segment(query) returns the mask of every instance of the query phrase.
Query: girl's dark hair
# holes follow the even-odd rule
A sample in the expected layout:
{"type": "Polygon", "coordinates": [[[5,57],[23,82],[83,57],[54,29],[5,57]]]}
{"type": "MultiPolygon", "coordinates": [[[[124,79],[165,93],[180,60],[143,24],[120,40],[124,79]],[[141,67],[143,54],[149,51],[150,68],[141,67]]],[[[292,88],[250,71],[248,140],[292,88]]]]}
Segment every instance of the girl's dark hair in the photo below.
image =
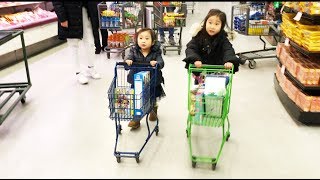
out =
{"type": "Polygon", "coordinates": [[[218,9],[211,9],[208,13],[204,20],[203,28],[205,31],[206,27],[206,23],[208,19],[212,16],[218,16],[221,21],[222,25],[221,23],[221,31],[225,29],[224,28],[226,24],[226,14],[218,9]]]}
{"type": "Polygon", "coordinates": [[[156,40],[156,35],[154,31],[152,29],[148,28],[144,28],[140,29],[140,30],[136,32],[135,42],[138,43],[138,38],[139,34],[143,33],[141,32],[149,31],[151,35],[152,41],[153,42],[157,41],[156,40]]]}

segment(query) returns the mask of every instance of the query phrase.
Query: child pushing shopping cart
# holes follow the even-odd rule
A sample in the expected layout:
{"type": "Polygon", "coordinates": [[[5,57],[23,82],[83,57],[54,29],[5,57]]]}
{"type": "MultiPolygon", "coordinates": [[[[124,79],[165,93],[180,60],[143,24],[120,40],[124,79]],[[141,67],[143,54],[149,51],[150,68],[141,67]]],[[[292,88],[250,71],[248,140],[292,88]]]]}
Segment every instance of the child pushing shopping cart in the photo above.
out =
{"type": "Polygon", "coordinates": [[[139,163],[140,154],[151,137],[155,131],[157,136],[159,131],[158,122],[158,117],[156,123],[156,124],[153,130],[151,132],[148,123],[148,116],[153,110],[156,100],[155,86],[157,79],[157,66],[153,67],[148,63],[133,63],[130,67],[124,62],[117,62],[115,68],[115,75],[109,88],[108,93],[109,104],[110,114],[110,119],[114,120],[116,129],[116,139],[114,151],[114,155],[116,158],[118,163],[120,163],[121,157],[135,158],[137,163],[139,163]],[[118,140],[119,136],[121,133],[122,127],[120,121],[140,121],[146,114],[146,122],[148,130],[148,135],[145,142],[139,151],[133,152],[122,152],[117,150],[118,140]],[[131,76],[129,72],[136,72],[134,75],[134,80],[133,84],[129,83],[126,79],[131,76]]]}
{"type": "Polygon", "coordinates": [[[161,69],[165,66],[162,58],[160,46],[156,41],[155,35],[152,29],[147,28],[139,29],[136,35],[136,44],[130,48],[130,52],[124,62],[116,64],[115,71],[115,75],[108,92],[110,113],[110,119],[115,120],[116,132],[116,140],[114,153],[119,163],[121,157],[128,157],[135,158],[138,164],[140,154],[148,141],[154,132],[158,135],[159,130],[157,112],[157,108],[156,100],[166,95],[161,85],[164,81],[162,75],[161,69]],[[128,126],[135,129],[140,127],[140,121],[146,114],[146,122],[148,130],[148,135],[144,144],[138,152],[121,152],[117,150],[118,137],[122,129],[119,121],[125,120],[130,121],[128,126]],[[152,131],[150,131],[148,120],[148,116],[150,121],[156,121],[156,125],[152,131]]]}
{"type": "Polygon", "coordinates": [[[239,62],[239,58],[236,57],[234,49],[229,41],[227,33],[224,29],[227,23],[226,20],[226,14],[218,9],[211,9],[205,18],[192,33],[192,38],[187,45],[186,52],[186,58],[182,61],[186,62],[186,66],[184,67],[188,69],[189,84],[188,82],[188,108],[189,112],[187,124],[187,134],[190,150],[190,155],[192,162],[192,166],[195,167],[197,162],[205,162],[213,164],[211,165],[214,170],[219,159],[224,143],[230,137],[228,115],[229,111],[233,73],[238,72],[239,62]],[[222,142],[217,156],[211,157],[195,156],[192,154],[191,133],[191,129],[192,125],[204,126],[222,128],[223,131],[222,142]],[[225,132],[226,119],[228,123],[228,128],[225,132]],[[194,80],[194,84],[190,82],[194,80]]]}

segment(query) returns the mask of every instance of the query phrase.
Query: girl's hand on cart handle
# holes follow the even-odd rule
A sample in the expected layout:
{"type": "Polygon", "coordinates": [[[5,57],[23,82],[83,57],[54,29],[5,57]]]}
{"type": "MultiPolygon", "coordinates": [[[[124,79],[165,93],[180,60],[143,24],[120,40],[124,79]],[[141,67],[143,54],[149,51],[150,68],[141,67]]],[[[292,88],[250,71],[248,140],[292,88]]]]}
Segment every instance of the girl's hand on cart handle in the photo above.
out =
{"type": "Polygon", "coordinates": [[[232,69],[233,64],[229,62],[226,62],[224,65],[225,68],[228,69],[232,69]]]}
{"type": "Polygon", "coordinates": [[[200,61],[195,61],[194,64],[197,68],[201,68],[202,64],[202,62],[200,61]]]}
{"type": "Polygon", "coordinates": [[[125,61],[129,67],[130,66],[131,66],[133,62],[132,60],[125,60],[125,61]]]}
{"type": "Polygon", "coordinates": [[[154,67],[157,63],[157,61],[153,60],[151,62],[150,60],[150,65],[154,67]]]}
{"type": "Polygon", "coordinates": [[[61,26],[67,28],[68,28],[68,21],[63,21],[65,22],[61,22],[61,26]]]}

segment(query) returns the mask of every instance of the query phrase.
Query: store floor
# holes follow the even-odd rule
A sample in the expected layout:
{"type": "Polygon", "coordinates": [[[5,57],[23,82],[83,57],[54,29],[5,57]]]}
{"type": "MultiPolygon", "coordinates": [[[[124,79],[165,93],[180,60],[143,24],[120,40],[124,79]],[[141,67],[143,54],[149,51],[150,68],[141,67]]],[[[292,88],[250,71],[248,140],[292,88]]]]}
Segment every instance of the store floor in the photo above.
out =
{"type": "MultiPolygon", "coordinates": [[[[64,44],[29,59],[29,64],[32,86],[27,93],[27,103],[18,105],[0,127],[0,177],[5,178],[319,178],[320,144],[320,134],[319,127],[309,127],[296,122],[290,117],[280,102],[274,89],[273,80],[277,63],[275,59],[257,60],[257,68],[249,69],[247,65],[241,66],[239,72],[234,75],[230,112],[229,116],[231,124],[231,137],[224,147],[215,171],[211,171],[211,166],[207,164],[197,164],[197,168],[192,168],[186,134],[187,104],[187,74],[183,62],[185,45],[190,38],[188,28],[184,28],[182,37],[183,43],[183,53],[179,56],[177,52],[169,52],[164,56],[165,64],[163,71],[165,79],[165,89],[167,97],[161,100],[159,108],[159,135],[151,138],[141,154],[139,165],[134,159],[122,158],[119,164],[113,154],[115,139],[115,124],[109,117],[107,90],[113,77],[115,62],[121,61],[121,57],[116,54],[112,54],[112,59],[107,60],[105,53],[97,55],[98,61],[97,69],[101,72],[103,78],[99,80],[90,80],[89,85],[79,85],[76,80],[69,57],[70,53],[64,44]]],[[[195,153],[212,155],[220,145],[221,129],[202,127],[195,127],[192,132],[193,146],[195,153]]],[[[138,151],[145,139],[147,133],[144,119],[140,129],[132,132],[124,121],[119,147],[122,151],[138,151]]],[[[194,14],[188,14],[188,25],[202,20],[210,8],[219,8],[226,11],[231,12],[230,3],[222,2],[197,2],[197,9],[194,14]]],[[[239,35],[233,43],[236,52],[263,48],[258,37],[251,37],[239,35]]],[[[24,64],[20,63],[0,72],[1,82],[8,82],[25,80],[24,64]]]]}

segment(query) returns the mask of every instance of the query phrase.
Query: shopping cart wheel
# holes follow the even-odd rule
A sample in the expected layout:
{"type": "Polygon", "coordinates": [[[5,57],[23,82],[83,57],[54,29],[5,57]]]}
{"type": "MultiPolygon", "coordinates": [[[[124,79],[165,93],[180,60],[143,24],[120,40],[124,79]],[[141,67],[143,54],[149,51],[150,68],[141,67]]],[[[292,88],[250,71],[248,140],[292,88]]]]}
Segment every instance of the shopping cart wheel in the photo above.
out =
{"type": "Polygon", "coordinates": [[[123,52],[122,54],[122,58],[124,61],[125,57],[125,52],[123,52]]]}
{"type": "Polygon", "coordinates": [[[192,156],[192,167],[195,168],[196,166],[196,157],[194,156],[192,156]]]}
{"type": "Polygon", "coordinates": [[[227,136],[226,141],[228,141],[230,136],[230,133],[228,133],[227,136]]]}
{"type": "Polygon", "coordinates": [[[110,59],[110,52],[107,52],[107,58],[110,59]]]}
{"type": "Polygon", "coordinates": [[[121,134],[122,127],[120,126],[122,125],[118,125],[117,130],[119,135],[120,134],[121,134]]]}
{"type": "Polygon", "coordinates": [[[157,126],[155,130],[156,134],[157,137],[159,132],[159,127],[157,126]]]}
{"type": "Polygon", "coordinates": [[[250,69],[254,69],[256,66],[256,61],[252,60],[250,60],[248,65],[250,69]]]}
{"type": "Polygon", "coordinates": [[[140,162],[139,157],[137,157],[135,158],[137,163],[139,163],[140,162]]]}
{"type": "Polygon", "coordinates": [[[189,137],[188,134],[188,130],[186,128],[186,133],[188,138],[189,137]]]}
{"type": "Polygon", "coordinates": [[[121,161],[121,157],[116,157],[118,163],[122,162],[121,161]]]}
{"type": "Polygon", "coordinates": [[[23,105],[26,101],[26,96],[23,96],[22,100],[21,98],[21,102],[23,105]]]}
{"type": "Polygon", "coordinates": [[[180,49],[178,52],[178,55],[182,54],[181,53],[180,49]]]}
{"type": "MultiPolygon", "coordinates": [[[[212,170],[215,170],[216,168],[217,163],[216,162],[212,164],[212,170]]],[[[213,162],[217,159],[213,158],[212,161],[213,162]]]]}
{"type": "Polygon", "coordinates": [[[216,168],[216,163],[213,163],[212,166],[212,170],[215,170],[216,168]]]}
{"type": "Polygon", "coordinates": [[[194,10],[192,10],[192,14],[194,14],[194,10]]]}
{"type": "Polygon", "coordinates": [[[163,50],[163,54],[166,55],[166,50],[163,50]]]}
{"type": "Polygon", "coordinates": [[[192,161],[192,167],[195,168],[196,166],[196,162],[192,161]]]}

